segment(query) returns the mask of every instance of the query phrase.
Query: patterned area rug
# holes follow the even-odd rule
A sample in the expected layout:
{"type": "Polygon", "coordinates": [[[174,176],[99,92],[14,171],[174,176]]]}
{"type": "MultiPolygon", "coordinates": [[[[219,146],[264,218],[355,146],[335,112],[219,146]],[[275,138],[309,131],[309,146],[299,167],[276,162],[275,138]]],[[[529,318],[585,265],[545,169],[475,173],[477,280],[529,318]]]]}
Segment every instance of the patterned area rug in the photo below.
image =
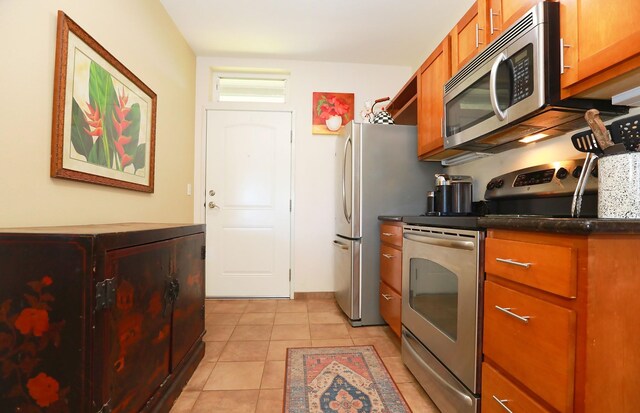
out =
{"type": "Polygon", "coordinates": [[[287,354],[284,413],[410,413],[410,410],[373,346],[355,346],[349,347],[303,348],[289,348],[287,354]]]}

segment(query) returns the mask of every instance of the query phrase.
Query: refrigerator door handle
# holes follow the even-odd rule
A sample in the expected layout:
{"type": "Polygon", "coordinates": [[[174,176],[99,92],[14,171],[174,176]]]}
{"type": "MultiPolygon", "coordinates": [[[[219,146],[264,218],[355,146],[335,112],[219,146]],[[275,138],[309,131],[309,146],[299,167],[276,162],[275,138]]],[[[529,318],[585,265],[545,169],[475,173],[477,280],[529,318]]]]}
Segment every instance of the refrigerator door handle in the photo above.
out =
{"type": "Polygon", "coordinates": [[[351,214],[347,211],[346,188],[346,174],[347,154],[347,150],[348,146],[352,144],[350,135],[345,142],[342,173],[342,191],[343,209],[343,213],[347,221],[347,223],[351,224],[351,214]]]}
{"type": "Polygon", "coordinates": [[[348,250],[348,246],[345,244],[335,240],[333,240],[333,242],[334,246],[338,247],[343,250],[348,250]]]}

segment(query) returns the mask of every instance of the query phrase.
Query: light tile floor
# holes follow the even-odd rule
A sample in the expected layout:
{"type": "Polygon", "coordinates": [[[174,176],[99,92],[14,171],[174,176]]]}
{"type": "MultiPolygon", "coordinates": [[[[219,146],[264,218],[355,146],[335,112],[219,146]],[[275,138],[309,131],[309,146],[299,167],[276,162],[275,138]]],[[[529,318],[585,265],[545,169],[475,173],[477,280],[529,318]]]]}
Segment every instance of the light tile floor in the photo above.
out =
{"type": "Polygon", "coordinates": [[[400,356],[400,340],[387,326],[352,327],[333,299],[307,297],[294,300],[207,300],[205,313],[206,343],[204,358],[169,413],[282,413],[286,350],[290,347],[362,345],[373,345],[382,359],[405,399],[414,413],[435,413],[439,412],[412,375],[403,365],[400,356]]]}

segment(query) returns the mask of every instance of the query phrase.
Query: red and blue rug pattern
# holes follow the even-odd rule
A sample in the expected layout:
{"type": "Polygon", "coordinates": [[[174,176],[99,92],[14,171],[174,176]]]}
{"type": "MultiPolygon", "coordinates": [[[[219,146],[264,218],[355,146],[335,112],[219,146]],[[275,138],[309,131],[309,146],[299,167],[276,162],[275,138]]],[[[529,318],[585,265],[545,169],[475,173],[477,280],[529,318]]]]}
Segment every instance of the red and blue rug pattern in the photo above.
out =
{"type": "Polygon", "coordinates": [[[409,408],[373,346],[355,346],[349,347],[301,348],[289,348],[287,354],[287,363],[284,408],[284,413],[411,413],[409,408]]]}

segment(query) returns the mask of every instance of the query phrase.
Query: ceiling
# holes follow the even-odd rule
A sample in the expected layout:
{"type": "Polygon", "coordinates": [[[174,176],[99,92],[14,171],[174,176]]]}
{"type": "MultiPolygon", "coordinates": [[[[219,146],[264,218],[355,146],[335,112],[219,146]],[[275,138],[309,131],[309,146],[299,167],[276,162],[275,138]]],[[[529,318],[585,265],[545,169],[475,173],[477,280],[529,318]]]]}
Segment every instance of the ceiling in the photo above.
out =
{"type": "Polygon", "coordinates": [[[367,0],[236,0],[232,1],[212,0],[160,0],[197,56],[265,58],[394,65],[417,67],[427,56],[472,4],[474,0],[367,0]]]}

